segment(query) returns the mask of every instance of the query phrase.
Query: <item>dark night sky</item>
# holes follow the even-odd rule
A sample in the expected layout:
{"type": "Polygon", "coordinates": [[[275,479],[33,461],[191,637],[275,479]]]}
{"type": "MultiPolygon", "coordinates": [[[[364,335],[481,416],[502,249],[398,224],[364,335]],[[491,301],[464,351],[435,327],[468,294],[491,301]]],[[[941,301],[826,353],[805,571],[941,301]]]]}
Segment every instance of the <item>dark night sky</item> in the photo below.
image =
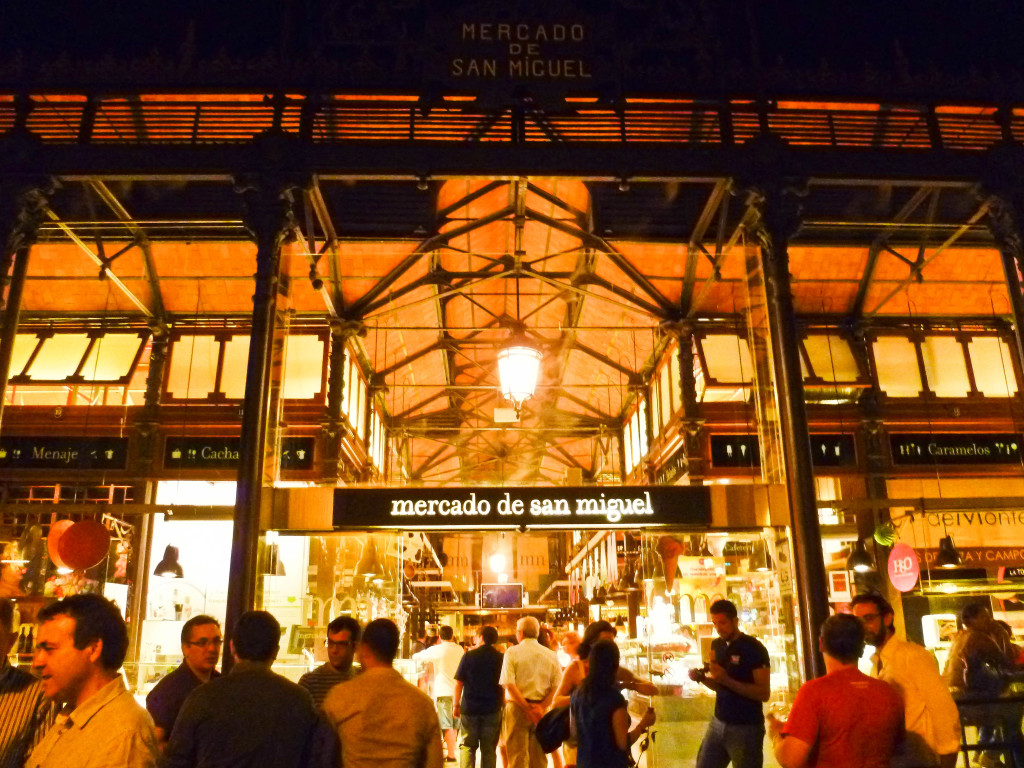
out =
{"type": "MultiPolygon", "coordinates": [[[[552,13],[571,16],[579,11],[608,22],[604,39],[613,45],[653,34],[643,30],[672,28],[671,21],[688,18],[700,21],[679,35],[707,36],[714,67],[750,70],[782,64],[797,71],[819,71],[825,61],[828,71],[864,73],[866,63],[879,72],[937,73],[946,78],[962,78],[974,72],[993,80],[1003,73],[1020,73],[1024,41],[1024,11],[1019,0],[932,0],[775,0],[579,0],[575,5],[559,0],[508,0],[499,4],[433,0],[180,0],[163,3],[127,2],[120,0],[50,0],[44,4],[0,0],[0,73],[4,63],[19,62],[0,76],[0,84],[11,85],[11,71],[30,77],[54,60],[98,61],[104,58],[127,62],[157,53],[169,60],[180,60],[190,29],[194,40],[192,62],[208,61],[222,54],[240,60],[271,56],[288,61],[300,61],[324,46],[325,29],[333,27],[335,41],[368,40],[414,48],[420,41],[437,46],[425,31],[436,18],[458,19],[462,9],[503,13],[514,19],[536,17],[537,8],[550,19],[552,13]]],[[[343,45],[335,45],[327,54],[337,56],[343,45]]]]}

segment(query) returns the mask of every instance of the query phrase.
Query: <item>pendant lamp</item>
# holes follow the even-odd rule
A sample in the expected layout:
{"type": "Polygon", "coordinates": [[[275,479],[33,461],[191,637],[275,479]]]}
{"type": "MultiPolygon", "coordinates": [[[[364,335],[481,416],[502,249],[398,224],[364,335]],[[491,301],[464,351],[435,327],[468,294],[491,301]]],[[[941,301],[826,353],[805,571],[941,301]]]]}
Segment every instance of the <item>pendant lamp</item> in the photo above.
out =
{"type": "Polygon", "coordinates": [[[757,543],[755,543],[749,565],[750,570],[758,572],[766,572],[771,571],[773,566],[771,557],[769,553],[767,544],[763,538],[759,538],[757,543]]]}
{"type": "Polygon", "coordinates": [[[963,563],[951,537],[948,534],[940,540],[938,554],[936,560],[936,566],[945,569],[950,569],[958,567],[963,563]]]}
{"type": "Polygon", "coordinates": [[[383,579],[386,576],[384,570],[379,558],[376,545],[374,540],[371,537],[364,546],[359,561],[357,562],[355,575],[365,578],[368,581],[383,579]]]}
{"type": "Polygon", "coordinates": [[[282,576],[286,575],[284,566],[280,558],[279,547],[277,543],[271,543],[267,545],[267,555],[266,564],[263,573],[267,575],[282,576]]]}
{"type": "Polygon", "coordinates": [[[163,557],[154,570],[154,575],[166,578],[175,578],[179,579],[183,578],[183,570],[179,562],[179,552],[178,548],[172,545],[167,545],[163,557]]]}
{"type": "Polygon", "coordinates": [[[502,396],[511,402],[518,418],[525,402],[534,396],[542,357],[541,352],[530,344],[522,335],[510,340],[507,345],[500,349],[497,356],[498,370],[502,396]]]}
{"type": "Polygon", "coordinates": [[[542,354],[527,338],[520,314],[519,266],[517,253],[515,284],[516,316],[510,339],[497,353],[498,373],[502,396],[511,402],[517,417],[520,417],[523,404],[534,395],[540,370],[542,354]]]}
{"type": "Polygon", "coordinates": [[[846,569],[861,573],[867,572],[875,569],[875,562],[868,550],[864,539],[858,538],[857,542],[852,548],[846,563],[846,569]]]}

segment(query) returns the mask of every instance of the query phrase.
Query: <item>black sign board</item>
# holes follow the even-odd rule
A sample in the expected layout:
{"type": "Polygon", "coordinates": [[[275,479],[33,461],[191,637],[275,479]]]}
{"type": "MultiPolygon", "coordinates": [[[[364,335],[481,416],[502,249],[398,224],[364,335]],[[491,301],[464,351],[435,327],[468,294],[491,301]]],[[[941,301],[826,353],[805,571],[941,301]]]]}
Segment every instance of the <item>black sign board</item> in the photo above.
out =
{"type": "Polygon", "coordinates": [[[0,469],[123,470],[127,463],[128,439],[113,437],[87,438],[70,437],[0,437],[0,469]]]}
{"type": "Polygon", "coordinates": [[[1002,575],[1004,579],[1024,579],[1024,567],[1016,566],[1018,567],[1008,567],[1004,569],[1002,575]]]}
{"type": "MultiPolygon", "coordinates": [[[[749,435],[712,435],[710,439],[712,466],[723,468],[760,468],[760,453],[758,437],[749,435]]],[[[810,436],[813,463],[815,467],[841,467],[854,466],[856,462],[855,440],[853,436],[848,434],[816,434],[810,436]]]]}
{"type": "Polygon", "coordinates": [[[853,436],[848,434],[822,434],[810,436],[812,452],[812,459],[814,467],[841,467],[852,466],[856,464],[855,440],[853,436]]]}
{"type": "Polygon", "coordinates": [[[893,465],[978,464],[1019,464],[1021,460],[1021,448],[1024,438],[1021,434],[899,434],[889,435],[893,465]]]}
{"type": "Polygon", "coordinates": [[[759,442],[757,436],[743,435],[711,435],[710,440],[712,466],[726,468],[752,468],[760,466],[759,442]]]}
{"type": "Polygon", "coordinates": [[[639,528],[664,525],[707,526],[710,521],[710,490],[703,486],[645,486],[617,487],[600,487],[421,489],[336,489],[334,495],[333,525],[336,529],[397,528],[427,529],[432,528],[541,528],[545,527],[592,528],[639,528]]]}
{"type": "MultiPolygon", "coordinates": [[[[202,438],[168,437],[165,444],[164,459],[164,469],[236,469],[239,464],[240,438],[202,438]]],[[[315,441],[313,437],[286,437],[281,440],[280,457],[280,465],[281,469],[296,470],[311,469],[313,466],[315,441]]]]}

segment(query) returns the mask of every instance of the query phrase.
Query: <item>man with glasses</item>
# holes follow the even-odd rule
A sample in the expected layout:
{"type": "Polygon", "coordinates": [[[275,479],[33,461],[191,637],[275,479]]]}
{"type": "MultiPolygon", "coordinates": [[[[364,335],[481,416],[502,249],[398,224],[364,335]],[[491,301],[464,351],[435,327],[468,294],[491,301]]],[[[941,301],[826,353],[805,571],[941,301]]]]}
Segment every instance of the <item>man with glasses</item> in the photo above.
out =
{"type": "Polygon", "coordinates": [[[341,616],[330,622],[327,628],[327,639],[325,644],[327,651],[327,662],[314,670],[301,676],[298,683],[309,691],[316,706],[320,708],[329,691],[336,685],[351,679],[357,673],[353,668],[354,651],[360,639],[361,629],[359,623],[351,616],[341,616]]]}
{"type": "Polygon", "coordinates": [[[961,738],[960,721],[956,704],[941,677],[934,656],[922,646],[897,637],[893,626],[894,612],[890,604],[879,594],[864,593],[856,596],[851,603],[851,612],[864,623],[866,642],[876,648],[872,658],[871,676],[889,683],[903,698],[906,735],[891,764],[899,768],[952,768],[956,763],[961,738]]]}
{"type": "Polygon", "coordinates": [[[219,675],[215,668],[219,659],[223,640],[220,626],[217,620],[207,615],[198,615],[186,621],[181,632],[181,644],[183,660],[179,667],[161,679],[147,696],[146,707],[154,719],[158,740],[162,746],[168,739],[185,699],[198,686],[219,675]]]}

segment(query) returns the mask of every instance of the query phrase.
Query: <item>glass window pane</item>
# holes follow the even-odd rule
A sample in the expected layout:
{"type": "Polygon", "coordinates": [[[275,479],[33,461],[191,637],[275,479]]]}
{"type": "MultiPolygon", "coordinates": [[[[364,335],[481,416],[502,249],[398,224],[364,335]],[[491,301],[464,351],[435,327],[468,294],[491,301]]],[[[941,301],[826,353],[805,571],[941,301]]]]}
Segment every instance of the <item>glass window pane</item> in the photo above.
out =
{"type": "Polygon", "coordinates": [[[139,336],[132,334],[106,334],[96,342],[80,372],[86,381],[116,381],[128,375],[139,348],[144,342],[139,336]]]}
{"type": "Polygon", "coordinates": [[[948,336],[932,336],[925,338],[921,345],[927,379],[930,388],[938,397],[966,397],[971,390],[962,345],[958,339],[948,336]]]}
{"type": "Polygon", "coordinates": [[[887,395],[893,397],[919,397],[922,388],[915,347],[909,339],[900,337],[881,337],[872,343],[880,389],[887,395]]]}
{"type": "MultiPolygon", "coordinates": [[[[669,361],[669,387],[671,394],[671,400],[670,407],[664,410],[666,414],[665,418],[666,422],[677,412],[682,409],[682,399],[680,387],[680,364],[678,350],[674,350],[670,356],[669,361]]],[[[692,376],[692,371],[687,371],[685,375],[692,376]]]]}
{"type": "Polygon", "coordinates": [[[982,394],[991,397],[1008,397],[1016,393],[1018,388],[1012,363],[1011,353],[1008,344],[996,337],[976,337],[969,342],[968,347],[977,387],[982,394]]]}
{"type": "Polygon", "coordinates": [[[661,429],[661,422],[659,388],[660,379],[655,378],[648,392],[648,397],[651,404],[651,413],[652,437],[656,439],[660,435],[661,429]]]}
{"type": "MultiPolygon", "coordinates": [[[[671,361],[662,367],[660,374],[659,388],[661,424],[662,426],[668,423],[673,415],[672,396],[672,392],[671,371],[672,367],[671,361]]],[[[675,357],[677,353],[671,352],[671,357],[675,357]]]]}
{"type": "Polygon", "coordinates": [[[220,390],[227,399],[244,399],[250,342],[250,336],[236,336],[225,342],[224,361],[220,390]]]}
{"type": "Polygon", "coordinates": [[[357,377],[353,360],[353,356],[350,350],[346,350],[345,355],[346,362],[345,367],[345,379],[344,384],[345,394],[343,400],[343,408],[350,425],[355,426],[356,422],[357,401],[355,384],[357,377]]]}
{"type": "Polygon", "coordinates": [[[832,334],[814,334],[807,337],[804,344],[816,376],[830,383],[842,382],[847,383],[857,382],[860,373],[849,342],[840,336],[832,334]]]}
{"type": "Polygon", "coordinates": [[[90,342],[89,335],[84,334],[58,334],[44,341],[41,349],[29,369],[28,374],[30,379],[42,381],[61,381],[75,373],[90,342]]]}
{"type": "Polygon", "coordinates": [[[627,474],[632,470],[633,466],[632,431],[632,421],[626,423],[624,430],[623,444],[624,450],[624,462],[625,470],[627,474]]]}
{"type": "Polygon", "coordinates": [[[283,388],[283,397],[289,399],[311,399],[321,392],[325,341],[313,335],[295,335],[287,337],[286,346],[286,359],[283,388]]]}
{"type": "Polygon", "coordinates": [[[638,410],[637,419],[637,429],[639,436],[639,452],[640,456],[646,455],[649,448],[647,431],[646,427],[647,411],[646,401],[641,399],[638,410]]]}
{"type": "Polygon", "coordinates": [[[746,339],[732,334],[717,334],[705,337],[700,341],[707,365],[709,376],[719,382],[741,382],[745,383],[750,382],[753,368],[746,339]]]}
{"type": "Polygon", "coordinates": [[[11,405],[24,406],[65,406],[70,404],[69,397],[70,388],[65,385],[51,385],[47,386],[15,386],[9,387],[5,395],[5,402],[11,405]]]}
{"type": "Polygon", "coordinates": [[[220,344],[211,334],[200,336],[184,336],[172,344],[168,378],[167,393],[173,397],[181,399],[191,399],[204,398],[213,391],[220,344]]]}
{"type": "Polygon", "coordinates": [[[640,450],[640,426],[637,419],[637,415],[635,412],[630,420],[630,442],[633,452],[633,466],[631,469],[640,463],[640,458],[644,455],[640,450]]]}
{"type": "Polygon", "coordinates": [[[38,337],[34,334],[16,334],[14,342],[10,367],[10,375],[15,376],[21,374],[31,354],[39,342],[38,337]]]}
{"type": "Polygon", "coordinates": [[[358,397],[356,405],[356,419],[355,423],[357,435],[363,440],[366,436],[366,426],[365,422],[366,416],[366,385],[359,377],[356,382],[358,397]]]}

